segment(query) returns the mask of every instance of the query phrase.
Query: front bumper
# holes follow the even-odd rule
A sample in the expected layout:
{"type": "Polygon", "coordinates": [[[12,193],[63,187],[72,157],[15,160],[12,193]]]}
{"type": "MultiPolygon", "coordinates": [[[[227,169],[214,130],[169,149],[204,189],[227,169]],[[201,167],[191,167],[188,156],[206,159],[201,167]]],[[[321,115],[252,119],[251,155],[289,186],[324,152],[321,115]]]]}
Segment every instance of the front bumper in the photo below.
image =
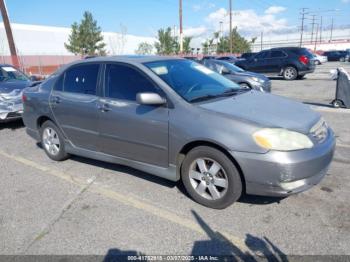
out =
{"type": "Polygon", "coordinates": [[[301,150],[297,151],[285,152],[270,151],[265,154],[261,154],[238,152],[231,152],[232,156],[236,159],[242,170],[246,184],[246,193],[254,195],[275,196],[286,196],[304,191],[319,183],[327,173],[335,151],[335,140],[333,132],[330,130],[328,137],[322,144],[315,145],[312,149],[301,150]]]}
{"type": "Polygon", "coordinates": [[[271,91],[271,82],[270,80],[266,80],[262,83],[253,81],[249,84],[251,85],[253,89],[260,91],[261,91],[262,88],[263,92],[270,93],[271,91]]]}
{"type": "Polygon", "coordinates": [[[2,108],[0,108],[0,123],[12,121],[17,120],[22,118],[23,110],[23,104],[21,103],[17,103],[19,104],[6,105],[6,107],[2,108]]]}

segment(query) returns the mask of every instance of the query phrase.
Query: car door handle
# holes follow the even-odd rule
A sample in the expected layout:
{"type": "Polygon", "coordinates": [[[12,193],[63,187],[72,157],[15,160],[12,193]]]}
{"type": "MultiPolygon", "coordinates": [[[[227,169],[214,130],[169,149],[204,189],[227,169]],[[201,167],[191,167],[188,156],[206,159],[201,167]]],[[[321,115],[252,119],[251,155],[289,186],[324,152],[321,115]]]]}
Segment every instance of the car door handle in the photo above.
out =
{"type": "Polygon", "coordinates": [[[106,112],[110,111],[110,108],[108,104],[100,104],[99,106],[98,104],[98,109],[102,112],[106,112]]]}

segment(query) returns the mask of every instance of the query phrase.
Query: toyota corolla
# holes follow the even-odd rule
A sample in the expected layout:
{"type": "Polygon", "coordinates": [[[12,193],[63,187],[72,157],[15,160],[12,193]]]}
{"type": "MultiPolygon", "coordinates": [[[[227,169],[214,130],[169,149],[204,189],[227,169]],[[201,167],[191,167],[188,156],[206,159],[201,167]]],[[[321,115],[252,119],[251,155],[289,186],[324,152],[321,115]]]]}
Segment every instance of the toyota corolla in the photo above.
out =
{"type": "Polygon", "coordinates": [[[47,156],[56,161],[66,160],[71,154],[129,166],[174,181],[182,181],[190,196],[199,203],[212,208],[224,208],[238,200],[242,193],[269,196],[285,196],[304,191],[319,183],[326,174],[333,157],[335,146],[334,133],[319,114],[313,111],[306,105],[278,96],[241,88],[230,80],[193,61],[168,57],[151,57],[124,56],[94,58],[73,63],[61,69],[40,85],[26,89],[23,94],[24,108],[23,118],[29,135],[41,142],[47,156]]]}

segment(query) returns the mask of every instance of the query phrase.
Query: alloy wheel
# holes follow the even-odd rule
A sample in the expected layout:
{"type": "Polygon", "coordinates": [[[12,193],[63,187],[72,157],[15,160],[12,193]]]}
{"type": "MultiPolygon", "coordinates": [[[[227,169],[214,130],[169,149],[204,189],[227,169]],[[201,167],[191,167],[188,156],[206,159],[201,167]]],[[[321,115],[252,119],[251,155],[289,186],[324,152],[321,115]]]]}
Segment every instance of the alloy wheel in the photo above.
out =
{"type": "Polygon", "coordinates": [[[48,153],[54,156],[58,155],[60,150],[60,143],[59,138],[57,133],[53,128],[49,127],[48,127],[44,129],[43,134],[43,144],[45,148],[48,153]]]}
{"type": "Polygon", "coordinates": [[[209,200],[217,200],[222,198],[226,194],[228,187],[228,179],[225,171],[219,163],[214,160],[207,158],[199,158],[191,163],[189,172],[190,182],[196,193],[205,198],[209,200]]]}
{"type": "Polygon", "coordinates": [[[289,68],[291,67],[287,68],[286,67],[284,74],[285,78],[290,79],[295,79],[296,77],[296,70],[293,68],[289,68]]]}

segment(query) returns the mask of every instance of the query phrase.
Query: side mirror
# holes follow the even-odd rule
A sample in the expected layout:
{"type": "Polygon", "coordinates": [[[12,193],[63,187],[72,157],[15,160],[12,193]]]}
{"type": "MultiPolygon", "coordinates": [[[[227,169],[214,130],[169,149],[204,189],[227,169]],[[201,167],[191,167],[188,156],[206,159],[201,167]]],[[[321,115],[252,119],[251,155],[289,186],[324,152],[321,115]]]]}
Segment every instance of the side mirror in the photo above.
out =
{"type": "Polygon", "coordinates": [[[227,75],[232,73],[227,69],[228,68],[223,67],[222,66],[221,73],[223,75],[227,75]]]}
{"type": "Polygon", "coordinates": [[[155,93],[138,93],[136,97],[137,104],[138,103],[142,105],[163,105],[166,103],[166,99],[161,97],[159,94],[155,93]]]}
{"type": "Polygon", "coordinates": [[[39,81],[41,80],[38,76],[32,75],[31,74],[30,79],[32,82],[39,81]]]}

